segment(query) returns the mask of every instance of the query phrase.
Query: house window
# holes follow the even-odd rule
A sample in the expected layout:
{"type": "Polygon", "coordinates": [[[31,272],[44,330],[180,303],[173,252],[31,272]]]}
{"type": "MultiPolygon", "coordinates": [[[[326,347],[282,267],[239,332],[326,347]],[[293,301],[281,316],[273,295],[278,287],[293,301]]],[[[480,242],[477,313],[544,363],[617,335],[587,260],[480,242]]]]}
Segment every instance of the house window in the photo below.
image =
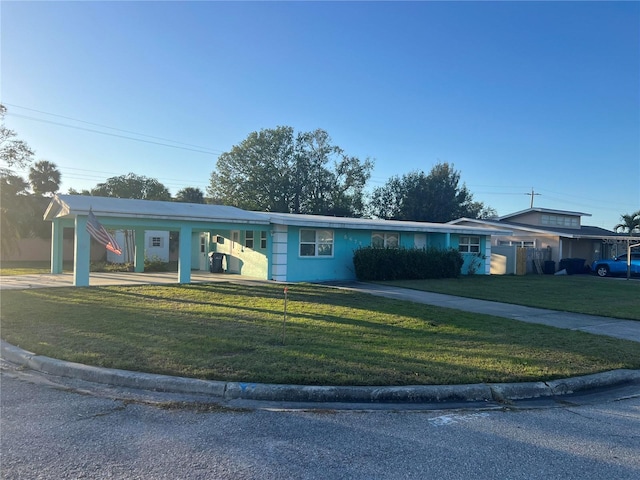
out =
{"type": "Polygon", "coordinates": [[[300,229],[300,247],[299,252],[300,256],[308,257],[309,256],[320,256],[329,257],[333,256],[333,243],[334,235],[332,230],[314,230],[300,229]]]}
{"type": "Polygon", "coordinates": [[[267,247],[267,231],[261,231],[260,234],[260,248],[262,249],[266,249],[267,247]]]}
{"type": "Polygon", "coordinates": [[[579,222],[578,217],[572,216],[555,215],[551,214],[549,215],[545,214],[541,216],[541,224],[544,225],[566,227],[579,227],[579,222]]]}
{"type": "Polygon", "coordinates": [[[150,237],[149,240],[149,247],[161,247],[163,246],[162,237],[150,237]]]}
{"type": "Polygon", "coordinates": [[[459,243],[459,251],[463,253],[480,253],[480,237],[474,236],[460,236],[459,243]]]}
{"type": "Polygon", "coordinates": [[[253,249],[254,245],[254,232],[252,231],[245,231],[245,247],[253,249]]]}
{"type": "Polygon", "coordinates": [[[506,241],[502,240],[498,242],[499,247],[500,246],[514,246],[528,248],[535,248],[535,241],[506,241]]]}
{"type": "Polygon", "coordinates": [[[399,233],[395,232],[372,232],[372,246],[375,248],[399,248],[399,233]]]}

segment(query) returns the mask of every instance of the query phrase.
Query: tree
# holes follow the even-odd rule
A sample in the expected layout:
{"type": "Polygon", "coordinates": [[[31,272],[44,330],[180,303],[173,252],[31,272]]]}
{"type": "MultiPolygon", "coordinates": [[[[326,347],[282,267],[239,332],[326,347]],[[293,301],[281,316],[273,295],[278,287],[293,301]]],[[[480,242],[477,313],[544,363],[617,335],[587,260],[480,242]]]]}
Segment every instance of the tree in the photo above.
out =
{"type": "Polygon", "coordinates": [[[312,132],[302,132],[295,135],[291,127],[280,126],[274,129],[264,129],[259,132],[253,132],[241,143],[219,157],[215,170],[211,175],[211,182],[207,191],[210,196],[230,205],[249,210],[256,210],[291,213],[338,215],[360,215],[363,209],[363,191],[373,167],[371,160],[361,161],[355,157],[349,157],[338,147],[332,144],[330,137],[324,130],[318,129],[312,132]]]}
{"type": "Polygon", "coordinates": [[[205,203],[204,198],[204,193],[199,188],[187,187],[177,192],[175,199],[177,202],[192,203],[202,204],[205,203]]]}
{"type": "Polygon", "coordinates": [[[101,196],[123,198],[153,200],[171,200],[171,196],[169,190],[161,183],[155,179],[137,175],[133,173],[121,176],[108,178],[104,183],[101,183],[91,190],[91,195],[96,196],[101,196]]]}
{"type": "Polygon", "coordinates": [[[69,188],[68,190],[68,194],[71,195],[80,195],[91,196],[91,191],[86,189],[83,189],[79,191],[73,188],[69,188]]]}
{"type": "Polygon", "coordinates": [[[0,104],[0,135],[0,159],[4,164],[0,169],[2,174],[9,173],[12,167],[24,168],[31,163],[34,152],[24,141],[18,140],[16,132],[7,128],[4,124],[4,119],[6,112],[6,107],[0,104]]]}
{"type": "Polygon", "coordinates": [[[24,141],[18,139],[16,132],[7,128],[4,124],[4,119],[6,112],[4,105],[0,104],[0,228],[0,250],[4,256],[18,249],[20,240],[28,229],[25,225],[29,219],[33,219],[32,207],[28,200],[28,185],[26,181],[12,171],[12,167],[24,168],[31,162],[34,152],[24,141]]]}
{"type": "Polygon", "coordinates": [[[216,165],[217,171],[212,172],[210,185],[207,190],[210,196],[218,199],[226,204],[249,210],[260,210],[280,212],[288,212],[293,198],[290,182],[290,171],[294,156],[293,128],[288,127],[278,127],[274,129],[253,132],[238,145],[232,147],[231,151],[221,154],[216,165]]]}
{"type": "Polygon", "coordinates": [[[30,169],[29,180],[33,192],[38,195],[43,195],[48,193],[53,194],[57,192],[59,188],[61,178],[61,174],[54,163],[44,160],[36,162],[30,169]]]}
{"type": "Polygon", "coordinates": [[[436,164],[428,175],[421,171],[414,171],[400,177],[394,176],[383,186],[374,189],[369,205],[370,213],[377,218],[400,220],[434,222],[447,222],[461,217],[478,218],[484,218],[495,215],[495,211],[489,207],[485,207],[483,203],[473,201],[473,197],[464,184],[460,185],[460,173],[454,169],[452,165],[445,162],[436,164]]]}
{"type": "Polygon", "coordinates": [[[0,236],[0,248],[3,255],[10,254],[18,249],[20,239],[23,237],[24,230],[24,226],[23,222],[29,209],[26,201],[28,185],[22,177],[5,172],[0,177],[0,230],[2,233],[0,236]]]}
{"type": "Polygon", "coordinates": [[[640,234],[640,210],[633,213],[620,215],[622,222],[618,224],[614,227],[614,231],[617,232],[621,231],[630,235],[636,235],[640,234]]]}

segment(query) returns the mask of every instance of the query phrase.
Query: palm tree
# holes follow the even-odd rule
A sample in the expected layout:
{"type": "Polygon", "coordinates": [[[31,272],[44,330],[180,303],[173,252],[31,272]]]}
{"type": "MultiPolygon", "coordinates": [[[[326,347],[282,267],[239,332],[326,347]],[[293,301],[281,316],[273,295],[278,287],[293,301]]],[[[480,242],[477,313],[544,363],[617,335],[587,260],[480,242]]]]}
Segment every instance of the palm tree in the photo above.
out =
{"type": "Polygon", "coordinates": [[[201,204],[205,203],[204,199],[204,195],[202,191],[198,188],[190,187],[186,187],[181,190],[177,192],[175,200],[178,202],[191,203],[196,203],[201,204]]]}
{"type": "Polygon", "coordinates": [[[618,224],[614,227],[614,232],[622,231],[622,233],[628,233],[631,235],[635,235],[640,234],[640,210],[633,213],[620,215],[622,222],[618,224]]]}
{"type": "Polygon", "coordinates": [[[35,194],[40,195],[49,193],[53,194],[58,191],[61,179],[61,175],[55,164],[45,160],[37,162],[30,168],[29,177],[30,184],[35,194]]]}

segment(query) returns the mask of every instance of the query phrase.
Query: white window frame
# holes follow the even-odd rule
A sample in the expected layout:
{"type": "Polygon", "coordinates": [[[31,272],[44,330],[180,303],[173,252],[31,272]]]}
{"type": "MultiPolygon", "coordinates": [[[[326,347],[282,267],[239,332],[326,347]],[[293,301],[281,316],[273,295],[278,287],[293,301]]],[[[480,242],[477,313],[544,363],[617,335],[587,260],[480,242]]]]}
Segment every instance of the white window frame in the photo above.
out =
{"type": "Polygon", "coordinates": [[[334,254],[334,240],[335,238],[334,231],[330,229],[300,229],[299,234],[299,245],[298,254],[300,258],[333,258],[334,254]],[[310,237],[310,232],[313,232],[313,241],[310,237]],[[309,250],[312,246],[313,253],[309,250]],[[303,248],[305,252],[303,254],[303,248]]]}
{"type": "Polygon", "coordinates": [[[501,240],[498,242],[498,246],[513,246],[525,248],[535,248],[536,246],[536,240],[508,241],[501,240]]]}
{"type": "Polygon", "coordinates": [[[162,248],[163,246],[163,238],[160,236],[153,236],[149,237],[149,247],[152,248],[162,248]],[[156,242],[155,242],[157,239],[157,245],[156,242]]]}
{"type": "Polygon", "coordinates": [[[459,237],[459,252],[464,253],[480,253],[480,248],[481,240],[479,236],[464,235],[459,237]]]}
{"type": "Polygon", "coordinates": [[[251,230],[246,230],[245,233],[245,239],[244,244],[245,248],[253,249],[254,247],[254,232],[251,230]]]}
{"type": "Polygon", "coordinates": [[[260,232],[260,248],[262,249],[266,249],[267,247],[267,231],[264,231],[264,230],[260,232]]]}
{"type": "Polygon", "coordinates": [[[551,214],[542,214],[541,217],[541,225],[553,226],[566,227],[574,228],[579,227],[579,220],[577,217],[551,214]]]}
{"type": "Polygon", "coordinates": [[[399,248],[400,244],[400,232],[392,232],[372,231],[371,243],[372,247],[377,248],[399,248]],[[382,240],[382,245],[376,245],[376,237],[382,240]]]}

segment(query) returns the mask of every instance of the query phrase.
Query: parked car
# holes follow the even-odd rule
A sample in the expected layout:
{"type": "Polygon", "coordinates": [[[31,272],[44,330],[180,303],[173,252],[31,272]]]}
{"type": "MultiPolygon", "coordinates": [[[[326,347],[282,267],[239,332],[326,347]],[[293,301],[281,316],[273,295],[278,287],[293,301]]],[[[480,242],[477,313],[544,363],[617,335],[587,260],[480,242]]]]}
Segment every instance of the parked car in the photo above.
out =
{"type": "MultiPolygon", "coordinates": [[[[597,275],[601,277],[617,275],[627,275],[627,254],[623,254],[612,259],[608,259],[595,261],[592,265],[592,271],[597,275]]],[[[640,275],[640,252],[631,252],[631,275],[640,275]]]]}

